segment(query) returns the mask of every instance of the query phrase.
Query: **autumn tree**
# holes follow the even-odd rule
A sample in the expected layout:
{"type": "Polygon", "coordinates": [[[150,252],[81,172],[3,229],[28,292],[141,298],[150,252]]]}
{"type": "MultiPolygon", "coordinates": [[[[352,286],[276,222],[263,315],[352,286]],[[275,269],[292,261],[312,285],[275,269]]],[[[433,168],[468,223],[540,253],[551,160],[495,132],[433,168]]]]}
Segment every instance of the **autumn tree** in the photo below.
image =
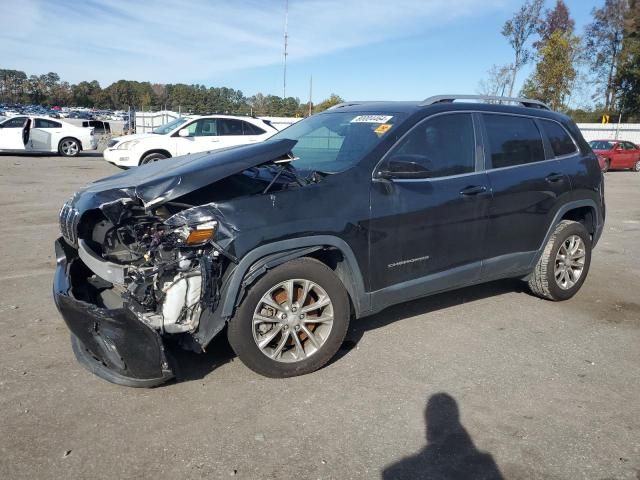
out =
{"type": "Polygon", "coordinates": [[[529,40],[536,32],[538,28],[540,20],[540,13],[544,4],[544,0],[526,0],[519,10],[515,13],[513,17],[505,22],[502,31],[502,35],[506,37],[514,52],[514,61],[511,65],[511,75],[508,96],[512,96],[518,71],[528,63],[531,59],[531,52],[529,48],[529,40]]]}
{"type": "Polygon", "coordinates": [[[504,96],[504,93],[511,83],[511,79],[512,65],[497,65],[495,64],[489,69],[487,78],[480,81],[478,87],[478,92],[480,95],[491,96],[504,96]]]}
{"type": "Polygon", "coordinates": [[[573,82],[576,77],[576,71],[574,63],[580,40],[570,32],[566,34],[556,29],[539,50],[540,59],[537,64],[533,75],[524,85],[522,93],[526,97],[538,99],[545,102],[554,110],[559,110],[563,107],[566,96],[570,93],[573,82]]]}
{"type": "Polygon", "coordinates": [[[593,72],[595,76],[595,82],[598,92],[604,98],[604,106],[607,111],[614,107],[616,96],[616,78],[621,57],[621,53],[624,34],[624,24],[625,16],[629,8],[629,0],[605,0],[604,7],[592,10],[593,22],[586,27],[586,53],[593,72]]]}
{"type": "Polygon", "coordinates": [[[557,0],[555,7],[546,11],[544,20],[540,22],[537,31],[539,38],[533,45],[537,50],[543,47],[545,43],[549,40],[552,34],[557,31],[565,32],[574,32],[575,22],[570,16],[568,8],[563,0],[557,0]]]}
{"type": "Polygon", "coordinates": [[[615,84],[620,96],[620,104],[622,112],[626,114],[632,113],[636,115],[640,115],[640,0],[631,0],[624,24],[624,38],[621,52],[619,68],[615,84]]]}

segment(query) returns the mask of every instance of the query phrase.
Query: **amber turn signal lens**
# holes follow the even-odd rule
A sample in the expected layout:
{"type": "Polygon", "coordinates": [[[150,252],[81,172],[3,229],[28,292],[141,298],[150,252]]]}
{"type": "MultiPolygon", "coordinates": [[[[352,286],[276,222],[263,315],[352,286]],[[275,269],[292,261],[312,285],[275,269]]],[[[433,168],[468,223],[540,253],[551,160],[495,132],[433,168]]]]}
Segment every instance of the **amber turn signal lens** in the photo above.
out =
{"type": "Polygon", "coordinates": [[[212,238],[214,233],[215,229],[211,228],[212,229],[192,230],[186,240],[186,245],[198,245],[206,242],[212,238]]]}

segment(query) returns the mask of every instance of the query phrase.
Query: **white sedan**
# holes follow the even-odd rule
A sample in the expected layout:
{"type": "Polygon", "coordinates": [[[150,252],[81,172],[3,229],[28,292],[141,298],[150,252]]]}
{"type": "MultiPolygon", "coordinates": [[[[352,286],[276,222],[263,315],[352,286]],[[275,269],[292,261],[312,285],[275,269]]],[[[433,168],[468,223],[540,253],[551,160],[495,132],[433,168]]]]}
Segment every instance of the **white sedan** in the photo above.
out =
{"type": "Polygon", "coordinates": [[[57,152],[64,157],[74,157],[84,150],[97,150],[97,141],[94,135],[93,128],[78,127],[69,123],[51,118],[19,115],[0,122],[0,152],[25,153],[34,152],[57,152]]]}
{"type": "Polygon", "coordinates": [[[279,131],[266,121],[253,117],[222,115],[179,117],[147,134],[138,134],[119,137],[112,140],[104,152],[104,157],[106,161],[123,168],[132,167],[168,158],[264,141],[279,131]]]}

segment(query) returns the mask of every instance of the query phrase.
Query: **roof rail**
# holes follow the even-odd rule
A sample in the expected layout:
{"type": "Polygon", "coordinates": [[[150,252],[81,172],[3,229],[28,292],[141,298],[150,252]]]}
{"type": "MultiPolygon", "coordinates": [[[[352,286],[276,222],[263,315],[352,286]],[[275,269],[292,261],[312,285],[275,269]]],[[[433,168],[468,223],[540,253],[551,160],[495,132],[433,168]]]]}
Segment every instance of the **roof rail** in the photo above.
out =
{"type": "Polygon", "coordinates": [[[384,101],[346,101],[348,102],[343,102],[330,107],[327,110],[342,108],[350,106],[360,105],[361,104],[380,103],[384,103],[384,101]]]}
{"type": "Polygon", "coordinates": [[[473,95],[459,95],[453,94],[451,95],[438,95],[426,98],[423,102],[420,103],[420,106],[426,106],[441,103],[452,103],[456,100],[472,100],[489,103],[516,103],[529,108],[536,108],[540,109],[551,110],[546,104],[540,101],[526,98],[497,96],[473,95]]]}

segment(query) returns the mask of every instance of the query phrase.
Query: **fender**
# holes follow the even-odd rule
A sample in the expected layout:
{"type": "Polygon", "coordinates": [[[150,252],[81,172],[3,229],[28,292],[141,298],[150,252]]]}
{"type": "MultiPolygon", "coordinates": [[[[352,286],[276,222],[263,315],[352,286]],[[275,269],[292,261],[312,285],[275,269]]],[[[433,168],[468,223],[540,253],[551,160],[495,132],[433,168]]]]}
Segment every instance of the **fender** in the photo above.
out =
{"type": "Polygon", "coordinates": [[[592,245],[595,246],[599,238],[604,226],[604,221],[601,210],[593,199],[582,199],[569,202],[561,206],[555,215],[542,242],[531,263],[530,268],[534,267],[543,253],[546,245],[557,225],[565,214],[571,210],[583,207],[592,207],[596,215],[595,222],[595,228],[592,245]]]}
{"type": "Polygon", "coordinates": [[[340,277],[352,300],[356,317],[365,316],[370,310],[370,296],[365,291],[361,270],[351,248],[344,240],[332,235],[316,235],[279,241],[260,246],[248,252],[223,280],[220,304],[215,312],[205,312],[200,322],[201,328],[194,335],[194,339],[201,347],[205,347],[222,329],[231,318],[239,301],[242,290],[268,269],[288,261],[308,254],[327,246],[334,247],[342,253],[346,264],[346,274],[340,277]]]}

